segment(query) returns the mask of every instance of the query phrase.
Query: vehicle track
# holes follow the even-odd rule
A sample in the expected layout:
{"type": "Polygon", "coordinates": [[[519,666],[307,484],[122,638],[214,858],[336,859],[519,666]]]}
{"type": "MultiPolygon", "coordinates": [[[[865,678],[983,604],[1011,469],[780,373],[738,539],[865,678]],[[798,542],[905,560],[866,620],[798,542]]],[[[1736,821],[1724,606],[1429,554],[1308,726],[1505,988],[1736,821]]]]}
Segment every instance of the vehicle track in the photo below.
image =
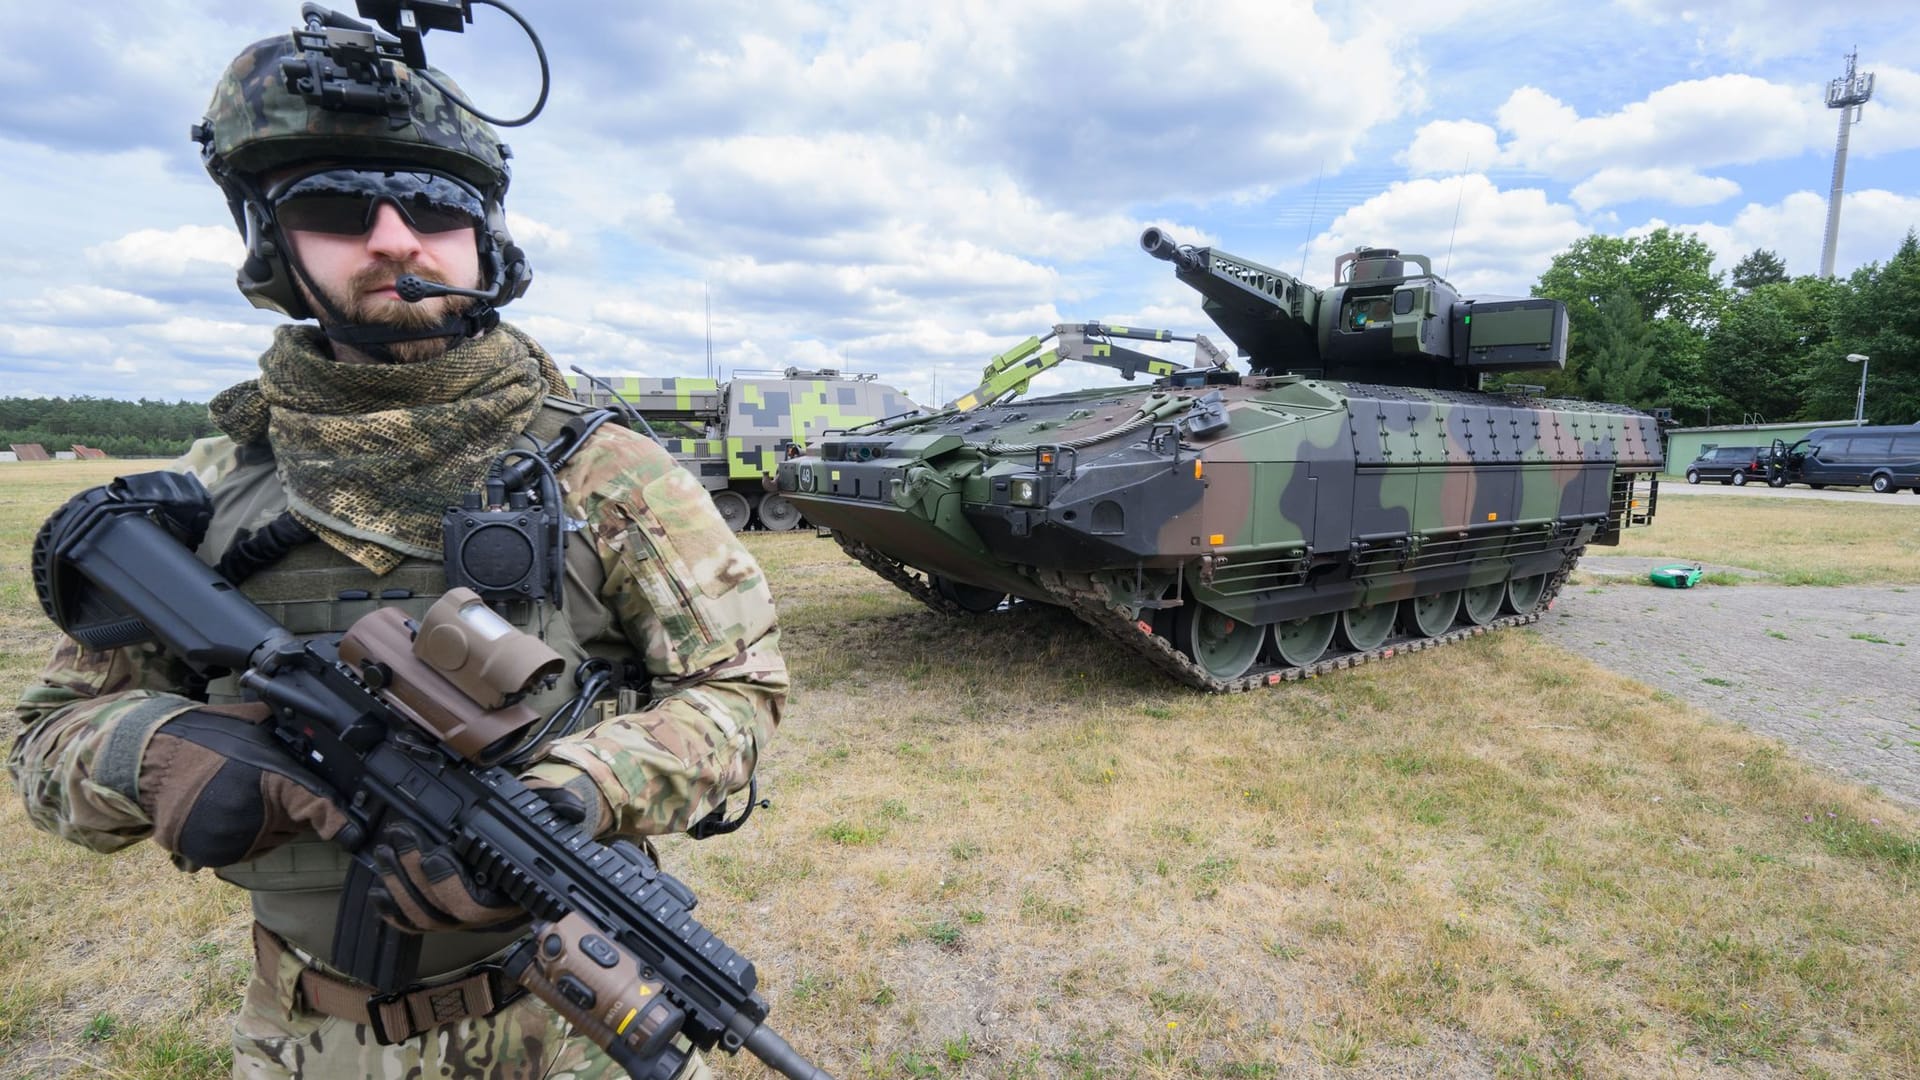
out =
{"type": "MultiPolygon", "coordinates": [[[[1483,625],[1460,626],[1431,637],[1402,634],[1370,650],[1331,653],[1307,665],[1264,665],[1232,679],[1221,679],[1207,673],[1146,621],[1110,602],[1104,591],[1060,573],[1043,574],[1038,582],[1081,620],[1184,685],[1210,693],[1235,693],[1279,685],[1390,658],[1400,653],[1422,651],[1508,627],[1535,623],[1547,612],[1584,550],[1584,546],[1568,551],[1559,569],[1552,573],[1532,611],[1498,617],[1483,625]]],[[[860,542],[835,531],[834,538],[857,561],[936,612],[954,616],[976,614],[941,595],[924,575],[860,542]]]]}

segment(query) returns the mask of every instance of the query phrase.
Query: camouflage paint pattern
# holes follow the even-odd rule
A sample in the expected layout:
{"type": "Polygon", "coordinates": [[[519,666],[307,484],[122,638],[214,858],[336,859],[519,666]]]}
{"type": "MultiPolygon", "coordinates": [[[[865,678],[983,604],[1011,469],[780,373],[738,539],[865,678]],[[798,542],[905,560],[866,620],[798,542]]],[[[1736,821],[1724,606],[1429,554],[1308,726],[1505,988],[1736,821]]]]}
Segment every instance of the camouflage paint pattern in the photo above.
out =
{"type": "MultiPolygon", "coordinates": [[[[622,376],[602,380],[646,417],[665,447],[711,492],[732,491],[744,497],[750,506],[758,503],[789,447],[807,447],[828,430],[841,430],[915,410],[915,403],[893,388],[869,380],[824,376],[779,379],[736,378],[724,384],[702,378],[646,378],[622,376]],[[681,425],[689,425],[699,433],[692,438],[680,433],[681,425]]],[[[618,406],[608,390],[576,375],[567,377],[578,399],[600,405],[618,406]]]]}
{"type": "MultiPolygon", "coordinates": [[[[377,159],[408,161],[446,170],[485,190],[503,186],[508,171],[499,138],[490,126],[459,107],[403,65],[393,65],[400,84],[412,98],[411,123],[392,129],[384,116],[326,109],[287,89],[280,61],[298,56],[290,35],[282,34],[250,45],[231,63],[216,86],[204,118],[212,131],[210,149],[241,173],[258,175],[287,165],[318,160],[377,159]]],[[[434,77],[459,93],[457,85],[443,73],[429,67],[434,77]]]]}

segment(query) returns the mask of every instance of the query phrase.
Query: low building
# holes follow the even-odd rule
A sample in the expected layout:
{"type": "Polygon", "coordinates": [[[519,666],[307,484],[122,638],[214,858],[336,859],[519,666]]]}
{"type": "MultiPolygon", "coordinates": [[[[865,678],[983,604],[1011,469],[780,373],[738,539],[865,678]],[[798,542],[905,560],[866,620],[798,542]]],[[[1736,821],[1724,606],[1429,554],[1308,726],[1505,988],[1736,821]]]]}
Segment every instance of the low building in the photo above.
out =
{"type": "Polygon", "coordinates": [[[1666,444],[1666,475],[1678,476],[1683,474],[1688,463],[1696,459],[1704,452],[1720,446],[1751,446],[1767,448],[1777,439],[1789,445],[1819,429],[1854,426],[1853,420],[1671,428],[1664,432],[1666,444]]]}

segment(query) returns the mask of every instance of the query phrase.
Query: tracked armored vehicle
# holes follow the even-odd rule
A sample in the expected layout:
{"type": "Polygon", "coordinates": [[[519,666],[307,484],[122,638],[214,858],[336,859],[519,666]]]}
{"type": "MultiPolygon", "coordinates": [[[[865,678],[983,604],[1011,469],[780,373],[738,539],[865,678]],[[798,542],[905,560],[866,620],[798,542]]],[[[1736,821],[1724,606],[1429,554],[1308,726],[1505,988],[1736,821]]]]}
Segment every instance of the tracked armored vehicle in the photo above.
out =
{"type": "Polygon", "coordinates": [[[907,396],[865,374],[788,368],[783,371],[741,371],[728,383],[704,378],[567,377],[577,398],[595,406],[632,408],[671,454],[703,483],[729,529],[738,532],[753,526],[780,533],[802,524],[801,512],[768,486],[779,460],[825,431],[912,412],[918,408],[907,396]]]}
{"type": "Polygon", "coordinates": [[[1092,390],[941,412],[827,435],[778,471],[779,490],[869,568],[935,609],[954,614],[991,612],[1008,598],[1063,606],[1176,679],[1212,692],[1271,685],[1539,618],[1588,544],[1616,544],[1622,530],[1651,521],[1662,459],[1655,418],[1627,407],[1478,389],[1486,376],[1564,366],[1567,317],[1559,301],[1463,299],[1420,256],[1366,248],[1336,259],[1333,286],[1317,290],[1282,272],[1214,249],[1179,246],[1151,228],[1141,244],[1203,296],[1203,309],[1247,358],[1250,373],[1204,369],[1178,373],[1150,387],[1092,390]]]}

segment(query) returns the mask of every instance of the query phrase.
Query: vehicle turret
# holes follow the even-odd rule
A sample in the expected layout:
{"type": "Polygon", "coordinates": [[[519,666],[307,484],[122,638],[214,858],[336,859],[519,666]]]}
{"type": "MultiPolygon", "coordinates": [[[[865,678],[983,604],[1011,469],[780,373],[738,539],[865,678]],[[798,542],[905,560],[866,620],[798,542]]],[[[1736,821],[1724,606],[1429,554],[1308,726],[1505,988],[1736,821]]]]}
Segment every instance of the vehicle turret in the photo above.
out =
{"type": "Polygon", "coordinates": [[[1176,276],[1203,295],[1203,309],[1239,348],[1255,374],[1300,374],[1328,378],[1445,389],[1479,389],[1484,374],[1564,368],[1568,320],[1564,304],[1552,299],[1465,298],[1433,271],[1428,257],[1386,248],[1360,248],[1335,259],[1334,284],[1323,291],[1271,267],[1209,247],[1182,246],[1157,227],[1141,235],[1140,244],[1150,255],[1174,263],[1176,276]]]}

